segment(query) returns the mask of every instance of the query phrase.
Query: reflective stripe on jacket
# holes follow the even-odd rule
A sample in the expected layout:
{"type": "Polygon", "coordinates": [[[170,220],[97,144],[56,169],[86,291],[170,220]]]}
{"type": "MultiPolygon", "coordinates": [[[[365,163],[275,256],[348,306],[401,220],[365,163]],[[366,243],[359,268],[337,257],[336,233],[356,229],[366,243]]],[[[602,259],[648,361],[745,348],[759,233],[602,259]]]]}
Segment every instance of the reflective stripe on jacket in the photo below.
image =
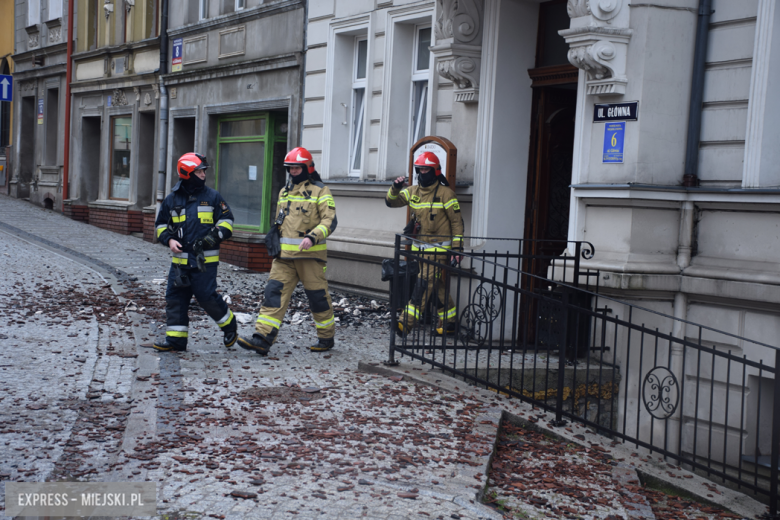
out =
{"type": "MultiPolygon", "coordinates": [[[[175,239],[182,244],[182,253],[173,253],[172,258],[172,263],[187,267],[196,267],[196,259],[192,252],[192,245],[207,234],[211,228],[216,226],[223,241],[232,236],[234,219],[232,212],[227,204],[217,191],[205,186],[201,189],[191,194],[185,190],[180,180],[163,202],[155,223],[156,234],[160,243],[167,246],[170,239],[175,239]],[[177,231],[172,231],[168,228],[169,220],[174,228],[181,228],[181,239],[177,231]]],[[[219,261],[219,245],[216,249],[203,252],[207,263],[215,263],[219,261]]]]}
{"type": "Polygon", "coordinates": [[[422,187],[418,185],[410,186],[399,190],[392,185],[388,192],[385,200],[387,207],[397,207],[410,206],[417,222],[421,224],[419,240],[423,243],[418,243],[412,246],[412,250],[424,250],[428,252],[443,252],[449,249],[462,250],[464,227],[459,204],[454,192],[448,187],[435,184],[428,187],[422,187]]]}
{"type": "Polygon", "coordinates": [[[327,239],[335,230],[337,226],[337,220],[334,200],[329,188],[319,181],[310,180],[286,186],[281,190],[278,202],[277,211],[284,211],[286,216],[281,228],[281,258],[312,258],[327,261],[327,239]],[[305,237],[312,239],[313,246],[305,251],[298,249],[305,237]]]}

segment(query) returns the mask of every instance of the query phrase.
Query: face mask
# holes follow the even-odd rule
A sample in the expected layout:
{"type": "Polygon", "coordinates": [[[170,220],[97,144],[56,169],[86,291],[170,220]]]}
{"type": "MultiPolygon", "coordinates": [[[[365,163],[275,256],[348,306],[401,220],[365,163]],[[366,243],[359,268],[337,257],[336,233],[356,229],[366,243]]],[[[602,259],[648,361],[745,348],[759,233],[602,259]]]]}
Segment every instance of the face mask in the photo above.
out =
{"type": "Polygon", "coordinates": [[[423,174],[418,172],[418,180],[419,184],[423,187],[427,187],[433,185],[436,181],[436,173],[434,169],[428,172],[423,174]]]}

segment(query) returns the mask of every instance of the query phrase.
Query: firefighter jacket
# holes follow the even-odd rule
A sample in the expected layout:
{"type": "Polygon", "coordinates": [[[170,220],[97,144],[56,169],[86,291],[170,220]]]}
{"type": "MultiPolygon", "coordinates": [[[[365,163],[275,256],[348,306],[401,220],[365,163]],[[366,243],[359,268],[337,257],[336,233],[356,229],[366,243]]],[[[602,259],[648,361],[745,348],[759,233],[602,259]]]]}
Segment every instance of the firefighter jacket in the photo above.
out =
{"type": "Polygon", "coordinates": [[[337,220],[334,200],[328,187],[319,181],[309,179],[297,184],[288,183],[280,192],[278,203],[279,214],[284,214],[284,220],[280,228],[281,258],[298,259],[311,258],[323,261],[327,261],[327,245],[326,240],[335,230],[337,226],[337,220]],[[310,238],[313,244],[308,250],[298,250],[299,246],[306,237],[310,238]]]}
{"type": "Polygon", "coordinates": [[[412,250],[423,250],[431,252],[444,252],[449,249],[462,250],[462,246],[464,227],[460,207],[454,192],[448,187],[441,185],[437,182],[433,185],[426,187],[415,185],[400,189],[392,185],[386,196],[385,202],[388,207],[402,207],[408,204],[412,211],[412,219],[420,224],[419,241],[412,245],[412,250]]]}
{"type": "MultiPolygon", "coordinates": [[[[163,202],[157,217],[155,225],[158,241],[167,246],[170,239],[175,239],[182,244],[182,253],[173,253],[172,263],[191,268],[197,268],[195,256],[192,249],[194,243],[205,236],[215,225],[223,242],[232,235],[234,217],[228,205],[217,191],[205,186],[191,194],[184,189],[180,180],[163,202]]],[[[219,245],[215,250],[204,250],[206,263],[217,263],[219,259],[219,245]]]]}

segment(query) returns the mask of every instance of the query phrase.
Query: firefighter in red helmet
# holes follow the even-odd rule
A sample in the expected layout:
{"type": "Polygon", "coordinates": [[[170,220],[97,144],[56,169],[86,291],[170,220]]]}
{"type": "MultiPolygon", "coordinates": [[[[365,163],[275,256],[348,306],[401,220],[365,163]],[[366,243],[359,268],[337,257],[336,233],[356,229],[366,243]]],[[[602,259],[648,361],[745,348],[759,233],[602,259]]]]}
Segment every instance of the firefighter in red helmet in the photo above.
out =
{"type": "Polygon", "coordinates": [[[220,243],[232,235],[233,225],[233,215],[228,205],[217,191],[205,186],[206,172],[209,166],[205,156],[195,153],[186,153],[178,160],[177,169],[179,180],[162,204],[155,223],[157,238],[160,243],[170,248],[172,255],[172,263],[169,273],[166,291],[166,305],[167,327],[165,337],[154,341],[153,348],[162,351],[186,351],[188,340],[188,309],[191,297],[195,296],[201,306],[223,331],[223,344],[227,347],[234,345],[238,337],[236,319],[221,296],[217,292],[217,273],[220,243]]]}
{"type": "Polygon", "coordinates": [[[396,332],[400,335],[405,335],[418,323],[431,296],[436,293],[438,304],[438,317],[435,332],[441,336],[455,331],[457,312],[455,303],[448,293],[441,270],[435,266],[450,257],[459,262],[463,244],[464,225],[458,201],[442,172],[439,158],[433,152],[423,152],[414,160],[414,169],[417,175],[418,184],[404,188],[406,177],[397,177],[386,195],[385,203],[389,207],[411,206],[411,225],[418,227],[417,236],[410,248],[423,254],[423,259],[431,262],[421,262],[418,277],[410,300],[403,311],[396,326],[396,332]]]}
{"type": "Polygon", "coordinates": [[[337,222],[334,200],[328,187],[324,185],[315,169],[312,156],[305,148],[296,147],[285,156],[284,164],[289,174],[289,180],[279,194],[277,223],[280,231],[281,252],[273,261],[271,271],[265,289],[264,301],[255,326],[255,332],[250,338],[238,337],[239,346],[266,356],[277,337],[293,291],[299,281],[303,283],[315,324],[318,338],[316,343],[307,347],[311,350],[320,352],[329,350],[334,347],[335,323],[332,304],[326,277],[327,247],[326,239],[336,230],[337,222]]]}

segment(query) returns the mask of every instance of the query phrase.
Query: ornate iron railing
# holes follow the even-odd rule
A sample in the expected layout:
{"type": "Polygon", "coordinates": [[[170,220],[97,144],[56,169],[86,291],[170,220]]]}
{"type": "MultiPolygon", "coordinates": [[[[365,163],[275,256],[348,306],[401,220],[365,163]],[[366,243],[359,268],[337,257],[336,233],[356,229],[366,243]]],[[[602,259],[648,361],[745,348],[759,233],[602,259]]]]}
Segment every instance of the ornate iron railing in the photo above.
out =
{"type": "MultiPolygon", "coordinates": [[[[664,456],[667,460],[769,502],[771,515],[777,514],[780,413],[773,412],[780,403],[780,385],[775,384],[776,367],[780,367],[780,350],[774,346],[745,338],[737,334],[673,317],[663,310],[674,312],[672,303],[652,301],[639,305],[600,294],[600,272],[586,268],[581,261],[593,258],[594,248],[587,242],[547,242],[479,238],[483,251],[464,253],[458,263],[451,252],[431,249],[424,237],[396,236],[391,287],[394,331],[399,320],[406,326],[391,336],[388,364],[394,364],[399,356],[421,361],[454,376],[554,412],[556,425],[571,420],[585,424],[612,438],[664,456]],[[418,279],[428,280],[428,292],[418,279]],[[449,315],[451,298],[456,310],[449,315]]],[[[690,304],[690,312],[720,324],[718,317],[705,313],[705,307],[690,304]]]]}

